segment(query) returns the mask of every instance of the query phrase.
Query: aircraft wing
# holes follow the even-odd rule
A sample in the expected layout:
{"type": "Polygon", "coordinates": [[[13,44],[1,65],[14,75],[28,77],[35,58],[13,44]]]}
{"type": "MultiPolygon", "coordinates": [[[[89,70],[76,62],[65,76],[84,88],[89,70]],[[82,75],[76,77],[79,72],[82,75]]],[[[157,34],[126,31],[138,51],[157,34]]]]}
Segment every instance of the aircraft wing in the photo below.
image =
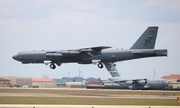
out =
{"type": "Polygon", "coordinates": [[[99,47],[95,47],[83,48],[79,49],[80,52],[94,52],[92,51],[96,52],[99,52],[104,49],[110,48],[112,47],[106,46],[97,46],[99,47]]]}
{"type": "Polygon", "coordinates": [[[134,79],[126,78],[117,77],[113,77],[108,79],[111,81],[120,82],[132,81],[137,82],[143,80],[148,80],[145,78],[134,79]]]}
{"type": "Polygon", "coordinates": [[[83,48],[76,50],[80,52],[79,57],[82,58],[86,58],[97,55],[100,55],[101,51],[101,50],[109,48],[112,48],[108,46],[97,46],[99,47],[95,47],[83,48]]]}
{"type": "Polygon", "coordinates": [[[52,57],[50,58],[54,57],[58,57],[56,58],[61,57],[73,57],[86,58],[91,57],[95,55],[100,55],[101,51],[101,50],[109,48],[112,48],[108,46],[99,46],[97,47],[92,47],[86,48],[76,49],[68,50],[54,51],[47,51],[46,54],[47,57],[52,57]]]}
{"type": "Polygon", "coordinates": [[[148,80],[145,78],[141,78],[139,79],[132,79],[132,81],[137,81],[144,80],[148,80]]]}
{"type": "Polygon", "coordinates": [[[112,48],[109,46],[101,46],[97,47],[92,47],[90,48],[94,50],[101,51],[103,49],[112,48]]]}

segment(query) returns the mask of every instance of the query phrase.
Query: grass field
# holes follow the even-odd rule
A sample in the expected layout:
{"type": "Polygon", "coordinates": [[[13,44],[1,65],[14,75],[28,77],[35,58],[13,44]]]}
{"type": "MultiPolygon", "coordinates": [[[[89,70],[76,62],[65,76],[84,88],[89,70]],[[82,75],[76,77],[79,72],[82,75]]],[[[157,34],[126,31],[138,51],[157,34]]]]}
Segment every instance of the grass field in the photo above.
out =
{"type": "MultiPolygon", "coordinates": [[[[174,99],[147,99],[127,98],[96,98],[90,97],[92,98],[84,97],[41,97],[21,96],[0,96],[0,104],[57,104],[62,105],[60,104],[67,105],[154,105],[173,106],[180,106],[180,102],[174,99]]],[[[164,91],[160,92],[148,91],[113,91],[93,90],[60,90],[42,89],[0,89],[0,93],[30,93],[45,94],[43,95],[50,94],[87,94],[91,95],[98,94],[104,94],[123,95],[165,95],[169,96],[170,95],[174,95],[174,93],[179,93],[180,95],[180,92],[170,92],[164,91]]]]}

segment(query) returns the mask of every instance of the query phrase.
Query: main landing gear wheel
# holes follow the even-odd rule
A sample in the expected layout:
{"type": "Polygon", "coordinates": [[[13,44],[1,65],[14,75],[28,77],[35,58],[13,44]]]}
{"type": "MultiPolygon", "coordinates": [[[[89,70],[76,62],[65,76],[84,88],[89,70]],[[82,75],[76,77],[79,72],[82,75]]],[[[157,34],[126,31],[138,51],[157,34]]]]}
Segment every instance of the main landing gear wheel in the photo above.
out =
{"type": "Polygon", "coordinates": [[[103,64],[101,63],[99,63],[98,66],[99,68],[103,68],[103,64]]]}
{"type": "Polygon", "coordinates": [[[116,64],[113,64],[114,67],[116,67],[116,64]]]}
{"type": "Polygon", "coordinates": [[[55,69],[57,67],[52,63],[51,62],[50,67],[51,69],[55,69]]]}

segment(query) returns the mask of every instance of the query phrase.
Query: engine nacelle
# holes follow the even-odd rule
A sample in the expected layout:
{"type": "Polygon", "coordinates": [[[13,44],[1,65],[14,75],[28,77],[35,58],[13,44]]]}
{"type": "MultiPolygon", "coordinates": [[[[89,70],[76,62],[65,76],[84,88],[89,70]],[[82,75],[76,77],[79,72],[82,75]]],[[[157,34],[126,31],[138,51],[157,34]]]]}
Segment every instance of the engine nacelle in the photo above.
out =
{"type": "Polygon", "coordinates": [[[62,54],[58,53],[46,53],[46,57],[51,58],[62,57],[62,54]]]}
{"type": "Polygon", "coordinates": [[[142,86],[143,86],[148,82],[145,80],[141,80],[137,82],[139,83],[138,84],[142,86]]]}
{"type": "Polygon", "coordinates": [[[79,55],[81,53],[79,51],[71,50],[62,50],[62,52],[61,52],[63,57],[75,57],[79,55]]]}
{"type": "Polygon", "coordinates": [[[136,83],[133,81],[126,81],[125,83],[129,86],[132,86],[136,83]]]}

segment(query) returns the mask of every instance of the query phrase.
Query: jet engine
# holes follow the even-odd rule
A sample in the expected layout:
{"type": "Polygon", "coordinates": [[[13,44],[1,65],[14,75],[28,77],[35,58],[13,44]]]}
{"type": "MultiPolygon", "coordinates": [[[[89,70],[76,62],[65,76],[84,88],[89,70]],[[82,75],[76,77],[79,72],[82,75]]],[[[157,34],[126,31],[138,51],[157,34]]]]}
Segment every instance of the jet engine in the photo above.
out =
{"type": "Polygon", "coordinates": [[[145,80],[133,81],[131,80],[129,81],[124,82],[129,86],[135,86],[133,85],[143,86],[148,82],[145,80]]]}
{"type": "Polygon", "coordinates": [[[46,53],[46,57],[52,58],[61,57],[63,55],[59,53],[46,53]]]}
{"type": "Polygon", "coordinates": [[[134,85],[130,85],[129,88],[133,90],[143,89],[145,85],[147,82],[147,80],[137,80],[132,82],[134,82],[134,85]]]}
{"type": "Polygon", "coordinates": [[[138,84],[139,85],[144,86],[147,82],[147,80],[141,80],[137,82],[138,84]]]}
{"type": "Polygon", "coordinates": [[[59,52],[50,52],[46,53],[46,57],[52,58],[61,57],[75,57],[79,55],[81,53],[79,51],[67,50],[63,50],[59,52]]]}
{"type": "Polygon", "coordinates": [[[125,83],[129,86],[132,86],[136,83],[133,81],[126,81],[125,83]]]}
{"type": "Polygon", "coordinates": [[[75,57],[79,55],[81,53],[79,51],[71,50],[62,50],[62,52],[61,52],[63,57],[75,57]]]}

